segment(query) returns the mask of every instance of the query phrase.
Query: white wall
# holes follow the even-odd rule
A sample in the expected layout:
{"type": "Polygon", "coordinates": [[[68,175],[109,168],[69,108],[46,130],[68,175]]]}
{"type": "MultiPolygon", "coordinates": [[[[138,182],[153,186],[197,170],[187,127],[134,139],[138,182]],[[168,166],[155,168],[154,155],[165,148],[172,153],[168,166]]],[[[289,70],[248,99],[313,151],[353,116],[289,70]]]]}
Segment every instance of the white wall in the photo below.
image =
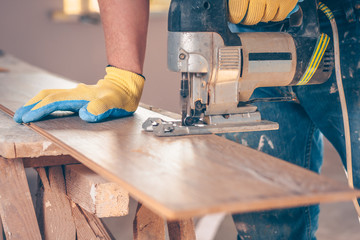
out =
{"type": "MultiPolygon", "coordinates": [[[[18,0],[0,0],[0,49],[32,64],[67,78],[90,84],[96,83],[104,74],[104,69],[107,64],[106,59],[103,34],[101,25],[92,25],[80,23],[58,23],[51,20],[50,11],[61,8],[62,0],[34,0],[30,1],[18,0]]],[[[149,28],[147,54],[144,69],[144,74],[147,79],[143,96],[141,101],[162,108],[178,112],[178,90],[180,83],[178,75],[167,70],[166,63],[166,50],[167,24],[166,14],[159,16],[151,16],[149,28]]]]}

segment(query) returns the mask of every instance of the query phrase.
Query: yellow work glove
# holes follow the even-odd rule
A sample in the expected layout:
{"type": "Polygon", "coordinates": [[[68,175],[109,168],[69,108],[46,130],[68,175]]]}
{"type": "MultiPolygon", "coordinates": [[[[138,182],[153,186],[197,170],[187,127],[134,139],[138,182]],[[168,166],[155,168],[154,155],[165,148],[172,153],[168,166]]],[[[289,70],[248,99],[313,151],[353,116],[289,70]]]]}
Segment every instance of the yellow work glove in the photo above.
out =
{"type": "Polygon", "coordinates": [[[279,21],[284,20],[297,4],[298,0],[229,0],[229,21],[235,24],[254,25],[260,22],[279,21]]]}
{"type": "Polygon", "coordinates": [[[115,67],[106,67],[106,76],[95,85],[91,85],[79,84],[75,89],[51,89],[42,91],[23,106],[16,111],[14,119],[17,123],[37,121],[55,111],[68,111],[79,112],[80,118],[88,122],[98,122],[110,117],[121,117],[128,116],[134,113],[137,108],[141,96],[145,78],[135,73],[119,69],[115,67]]]}

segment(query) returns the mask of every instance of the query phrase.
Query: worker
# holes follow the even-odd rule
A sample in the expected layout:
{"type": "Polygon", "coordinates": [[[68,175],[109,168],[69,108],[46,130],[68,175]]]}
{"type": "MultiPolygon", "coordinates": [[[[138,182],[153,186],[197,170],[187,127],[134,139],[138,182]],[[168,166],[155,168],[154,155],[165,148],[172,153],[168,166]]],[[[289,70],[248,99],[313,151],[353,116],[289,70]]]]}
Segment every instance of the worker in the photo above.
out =
{"type": "MultiPolygon", "coordinates": [[[[242,133],[229,133],[224,135],[229,139],[243,144],[320,174],[323,158],[323,135],[331,142],[341,157],[343,164],[346,169],[346,153],[343,122],[340,101],[334,72],[326,84],[288,87],[257,88],[251,98],[294,97],[294,102],[261,103],[256,104],[263,118],[267,120],[278,122],[281,128],[277,131],[242,133]]],[[[360,65],[360,43],[358,19],[360,15],[356,15],[356,9],[352,0],[322,0],[334,12],[339,31],[342,75],[350,123],[352,148],[354,184],[356,188],[360,188],[360,79],[359,73],[360,65]]],[[[278,240],[279,239],[312,240],[316,239],[315,233],[318,227],[319,205],[313,205],[304,207],[239,214],[233,216],[238,233],[238,239],[278,240]]],[[[319,13],[322,32],[332,36],[331,28],[328,20],[323,13],[319,13]]],[[[269,4],[275,2],[281,6],[285,1],[288,5],[290,0],[264,1],[256,1],[269,4]]],[[[236,19],[235,23],[241,22],[243,14],[237,17],[238,13],[229,11],[236,16],[230,19],[236,19]]],[[[251,20],[250,23],[258,23],[259,17],[257,21],[251,20]]],[[[291,6],[290,7],[285,11],[291,11],[291,6]]],[[[266,16],[264,10],[262,15],[266,16]]]]}
{"type": "Polygon", "coordinates": [[[13,119],[17,122],[30,122],[39,120],[53,112],[58,110],[79,112],[80,119],[90,122],[98,122],[111,117],[123,117],[128,116],[135,112],[139,103],[145,80],[142,74],[145,54],[147,32],[149,13],[149,0],[98,0],[99,4],[104,33],[108,65],[106,68],[106,76],[95,85],[91,85],[79,84],[75,89],[61,90],[44,90],[30,100],[21,108],[16,111],[13,119]]]}
{"type": "MultiPolygon", "coordinates": [[[[18,122],[27,122],[36,121],[57,110],[79,111],[79,117],[88,122],[98,122],[110,117],[130,116],[137,108],[145,80],[142,75],[148,22],[148,0],[99,0],[100,10],[105,36],[108,65],[105,77],[95,85],[79,84],[76,88],[68,90],[44,90],[15,112],[14,120],[18,122]]],[[[340,103],[334,75],[325,84],[310,86],[259,88],[253,94],[253,98],[270,97],[285,97],[292,96],[297,101],[273,103],[258,103],[257,106],[265,119],[279,122],[280,127],[278,131],[224,134],[228,139],[233,140],[313,171],[319,173],[322,163],[322,134],[326,136],[339,152],[341,158],[345,163],[345,143],[340,103]]],[[[318,226],[319,205],[242,214],[237,214],[233,216],[238,233],[238,239],[301,239],[313,240],[318,226]]],[[[324,0],[334,10],[341,23],[340,30],[343,75],[352,132],[354,180],[356,187],[360,188],[360,154],[359,149],[360,131],[359,124],[360,84],[358,80],[360,49],[356,19],[351,24],[351,19],[345,17],[342,4],[349,1],[324,0]]],[[[296,8],[297,0],[228,0],[230,21],[242,25],[254,25],[260,22],[282,21],[296,8]]],[[[329,31],[325,25],[323,31],[329,31]]],[[[326,24],[327,20],[321,21],[326,24]]]]}

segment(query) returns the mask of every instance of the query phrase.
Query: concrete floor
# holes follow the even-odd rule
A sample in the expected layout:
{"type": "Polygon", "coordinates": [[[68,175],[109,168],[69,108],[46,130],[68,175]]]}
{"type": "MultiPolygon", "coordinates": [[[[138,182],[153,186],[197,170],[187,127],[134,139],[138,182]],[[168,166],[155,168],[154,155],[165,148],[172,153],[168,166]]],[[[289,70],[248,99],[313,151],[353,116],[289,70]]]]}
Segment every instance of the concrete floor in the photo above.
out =
{"type": "MultiPolygon", "coordinates": [[[[319,225],[319,229],[317,235],[318,240],[360,240],[360,226],[353,206],[351,202],[346,202],[344,203],[322,204],[319,225]]],[[[127,216],[119,218],[109,218],[103,219],[103,221],[116,239],[119,240],[128,240],[132,239],[132,220],[133,220],[137,204],[135,200],[130,201],[130,214],[127,216]]],[[[325,145],[324,164],[322,174],[337,181],[342,182],[346,185],[346,178],[339,158],[337,153],[327,141],[325,141],[325,145]]],[[[236,240],[236,231],[234,225],[230,216],[226,216],[219,229],[214,240],[236,240]]],[[[30,188],[33,194],[36,186],[36,174],[33,170],[29,169],[27,170],[30,188]]]]}

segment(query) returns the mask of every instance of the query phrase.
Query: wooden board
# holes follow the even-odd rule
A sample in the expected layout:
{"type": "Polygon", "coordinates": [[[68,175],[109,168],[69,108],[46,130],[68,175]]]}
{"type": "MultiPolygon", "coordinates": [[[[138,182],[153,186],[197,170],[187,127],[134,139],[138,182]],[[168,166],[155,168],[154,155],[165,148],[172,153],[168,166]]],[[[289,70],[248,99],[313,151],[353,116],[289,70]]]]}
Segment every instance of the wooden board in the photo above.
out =
{"type": "Polygon", "coordinates": [[[36,169],[40,177],[42,185],[37,195],[37,215],[41,227],[40,227],[43,238],[51,240],[56,239],[75,239],[76,235],[75,224],[72,215],[72,209],[70,205],[70,202],[66,195],[65,183],[62,166],[57,166],[55,167],[51,167],[46,170],[45,168],[38,168],[36,169]]]}
{"type": "Polygon", "coordinates": [[[196,238],[194,224],[192,219],[187,219],[189,220],[182,220],[178,221],[168,222],[168,226],[169,238],[171,240],[195,240],[196,238]]]}
{"type": "Polygon", "coordinates": [[[8,115],[0,111],[0,156],[7,158],[25,158],[23,157],[33,158],[41,156],[60,155],[67,153],[60,148],[54,143],[23,125],[18,124],[13,121],[8,115]]]}
{"type": "Polygon", "coordinates": [[[114,239],[107,231],[101,220],[94,215],[89,213],[85,210],[80,207],[75,203],[71,201],[72,211],[73,216],[76,227],[77,235],[77,239],[80,240],[96,239],[103,240],[109,240],[114,239]]]}
{"type": "Polygon", "coordinates": [[[54,166],[67,165],[80,164],[77,160],[72,157],[68,155],[61,155],[57,156],[44,156],[33,158],[22,158],[24,165],[25,168],[30,168],[47,167],[54,166]]]}
{"type": "Polygon", "coordinates": [[[33,239],[40,240],[41,238],[40,232],[31,197],[22,161],[18,159],[10,160],[0,157],[0,214],[7,240],[16,239],[33,239]]]}
{"type": "Polygon", "coordinates": [[[166,240],[165,233],[165,220],[144,206],[140,203],[138,203],[135,216],[133,223],[133,240],[152,240],[154,239],[159,240],[166,240]]]}
{"type": "MultiPolygon", "coordinates": [[[[85,123],[75,116],[58,119],[52,119],[31,124],[32,128],[58,144],[71,155],[91,169],[104,177],[121,185],[133,196],[153,211],[170,219],[190,218],[194,216],[218,212],[244,212],[287,207],[291,207],[322,202],[349,200],[359,195],[359,191],[354,191],[345,186],[318,175],[265,154],[216,136],[199,136],[160,138],[154,136],[141,130],[141,124],[149,117],[163,117],[140,107],[134,116],[96,124],[85,123]]],[[[0,102],[7,102],[10,109],[14,110],[28,100],[28,96],[34,95],[35,85],[42,81],[54,88],[64,85],[59,79],[42,72],[36,74],[26,72],[13,77],[11,66],[7,66],[11,71],[0,76],[0,102]],[[7,95],[2,91],[12,91],[12,95],[7,95]],[[26,83],[27,87],[21,87],[26,83]]]]}

